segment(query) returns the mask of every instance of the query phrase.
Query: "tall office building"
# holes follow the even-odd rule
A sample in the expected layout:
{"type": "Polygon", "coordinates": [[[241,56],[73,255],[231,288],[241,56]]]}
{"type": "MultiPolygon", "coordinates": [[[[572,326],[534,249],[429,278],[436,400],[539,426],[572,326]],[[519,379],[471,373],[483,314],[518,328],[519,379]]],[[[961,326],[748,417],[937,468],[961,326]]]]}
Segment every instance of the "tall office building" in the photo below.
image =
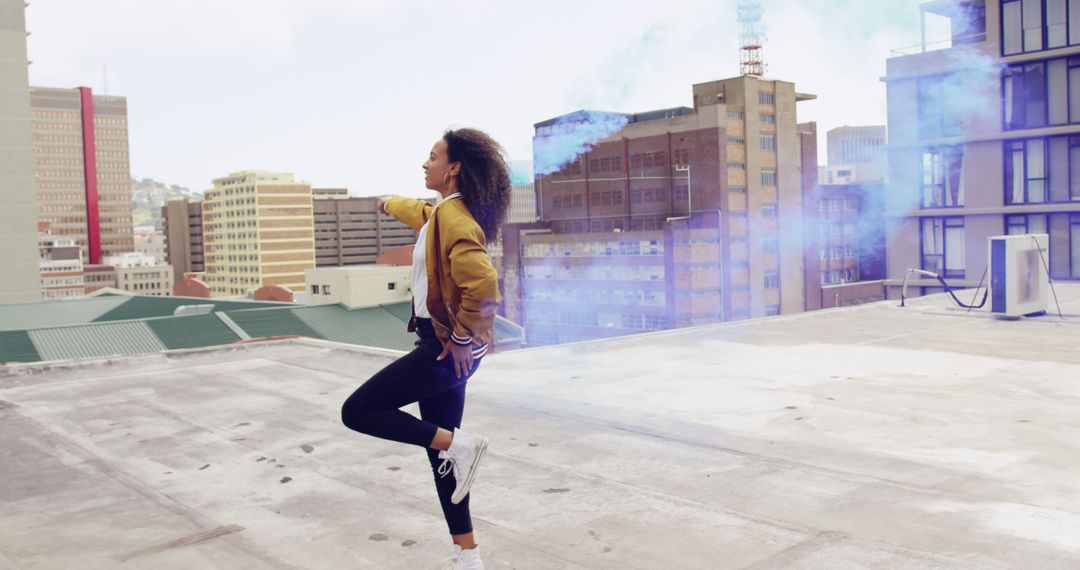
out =
{"type": "Polygon", "coordinates": [[[33,150],[25,18],[25,0],[0,0],[0,196],[4,205],[0,209],[0,303],[31,302],[41,297],[34,183],[33,150]]]}
{"type": "Polygon", "coordinates": [[[131,180],[128,151],[127,106],[125,97],[94,95],[88,87],[69,89],[32,87],[31,93],[38,220],[50,223],[54,235],[72,238],[82,248],[85,263],[98,265],[103,257],[134,251],[131,180]]]}
{"type": "MultiPolygon", "coordinates": [[[[987,267],[987,237],[1015,233],[1049,233],[1049,266],[1053,279],[1080,279],[1080,67],[1080,3],[1070,0],[955,0],[922,4],[923,23],[934,18],[947,20],[951,35],[940,42],[934,37],[887,60],[890,184],[886,206],[889,295],[897,297],[906,269],[919,268],[943,275],[952,286],[978,286],[987,267]]],[[[924,292],[941,291],[936,280],[914,279],[924,292]]]]}
{"type": "Polygon", "coordinates": [[[205,269],[205,281],[211,288],[213,297],[241,296],[267,285],[281,285],[295,292],[303,292],[305,285],[303,272],[316,266],[312,191],[309,182],[294,181],[292,173],[274,173],[262,171],[243,171],[213,180],[214,187],[204,193],[202,208],[205,269]]]}
{"type": "Polygon", "coordinates": [[[350,197],[346,189],[313,189],[315,232],[316,262],[319,267],[364,264],[373,264],[378,256],[389,250],[402,246],[416,244],[417,232],[405,224],[378,211],[378,197],[350,197]]]}
{"type": "Polygon", "coordinates": [[[202,203],[199,199],[185,198],[170,201],[162,207],[163,233],[165,237],[165,263],[172,266],[174,279],[178,281],[183,279],[186,273],[200,273],[205,272],[203,236],[202,203]]]}
{"type": "Polygon", "coordinates": [[[887,164],[885,146],[887,142],[885,126],[845,126],[829,130],[826,134],[827,141],[828,163],[821,170],[819,181],[823,184],[854,184],[882,182],[886,177],[886,168],[887,164]]]}
{"type": "Polygon", "coordinates": [[[867,162],[874,162],[880,160],[884,157],[884,147],[886,143],[886,127],[878,124],[873,126],[845,126],[832,129],[826,132],[828,164],[833,165],[853,164],[867,162]]]}
{"type": "MultiPolygon", "coordinates": [[[[816,149],[806,158],[796,122],[796,103],[814,97],[796,93],[792,83],[747,76],[693,85],[694,106],[625,115],[626,125],[553,173],[536,175],[539,223],[507,226],[501,254],[506,316],[525,324],[531,344],[543,344],[760,316],[800,312],[806,309],[805,267],[802,222],[805,186],[815,175],[804,176],[803,161],[808,159],[812,173],[816,172],[816,149]]],[[[589,113],[578,112],[537,124],[533,148],[544,148],[554,138],[589,120],[589,113]]]]}

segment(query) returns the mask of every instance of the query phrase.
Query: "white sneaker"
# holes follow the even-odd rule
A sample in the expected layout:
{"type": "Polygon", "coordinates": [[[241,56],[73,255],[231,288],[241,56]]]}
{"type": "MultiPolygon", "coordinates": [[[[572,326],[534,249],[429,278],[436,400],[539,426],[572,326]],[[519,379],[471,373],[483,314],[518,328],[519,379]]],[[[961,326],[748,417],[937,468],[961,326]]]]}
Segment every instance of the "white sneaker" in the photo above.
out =
{"type": "Polygon", "coordinates": [[[452,442],[448,450],[440,452],[438,456],[443,462],[438,469],[438,473],[444,477],[452,470],[456,482],[456,486],[451,498],[452,504],[458,504],[467,496],[476,477],[479,464],[485,454],[489,441],[486,437],[469,434],[455,428],[452,442]]]}
{"type": "Polygon", "coordinates": [[[479,554],[478,546],[472,549],[464,550],[459,546],[455,544],[453,547],[453,557],[449,570],[483,570],[484,566],[479,554]]]}

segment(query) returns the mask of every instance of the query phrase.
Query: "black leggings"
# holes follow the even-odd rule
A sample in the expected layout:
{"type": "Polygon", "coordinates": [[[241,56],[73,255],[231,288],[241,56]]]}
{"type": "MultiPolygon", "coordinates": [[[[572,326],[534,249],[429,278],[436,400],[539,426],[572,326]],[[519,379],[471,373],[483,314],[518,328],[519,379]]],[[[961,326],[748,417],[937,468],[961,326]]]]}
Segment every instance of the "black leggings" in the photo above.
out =
{"type": "Polygon", "coordinates": [[[416,319],[418,339],[415,349],[379,371],[356,390],[344,403],[342,409],[342,421],[349,429],[384,439],[416,445],[426,449],[431,465],[440,502],[450,533],[454,535],[472,532],[472,525],[469,510],[469,495],[455,506],[450,500],[456,484],[453,474],[442,477],[436,471],[442,460],[438,459],[438,451],[428,448],[439,427],[451,431],[460,426],[464,407],[466,382],[480,365],[477,358],[468,376],[460,379],[455,377],[452,356],[448,354],[441,362],[436,360],[443,348],[428,319],[416,319]],[[398,408],[418,401],[421,419],[398,408]]]}

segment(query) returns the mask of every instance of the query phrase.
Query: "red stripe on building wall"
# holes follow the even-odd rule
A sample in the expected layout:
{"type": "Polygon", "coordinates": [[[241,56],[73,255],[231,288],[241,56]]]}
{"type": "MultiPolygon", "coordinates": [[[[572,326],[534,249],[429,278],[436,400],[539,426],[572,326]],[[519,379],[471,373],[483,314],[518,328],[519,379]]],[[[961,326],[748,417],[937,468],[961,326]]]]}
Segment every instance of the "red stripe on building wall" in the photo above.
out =
{"type": "Polygon", "coordinates": [[[101,263],[101,234],[98,189],[94,121],[93,94],[90,87],[79,87],[81,100],[84,166],[87,219],[87,225],[89,264],[97,264],[101,263]]]}

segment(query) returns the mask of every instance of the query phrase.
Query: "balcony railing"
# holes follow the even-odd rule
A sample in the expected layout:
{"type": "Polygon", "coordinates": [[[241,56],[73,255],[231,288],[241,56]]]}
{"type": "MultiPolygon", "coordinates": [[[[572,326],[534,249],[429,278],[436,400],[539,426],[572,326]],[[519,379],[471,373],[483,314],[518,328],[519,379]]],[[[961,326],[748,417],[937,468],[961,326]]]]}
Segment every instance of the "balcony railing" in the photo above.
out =
{"type": "Polygon", "coordinates": [[[944,50],[960,45],[966,45],[986,41],[986,33],[979,33],[963,36],[958,36],[947,39],[931,42],[924,42],[910,46],[895,49],[891,50],[891,57],[896,57],[905,56],[944,50]]]}

